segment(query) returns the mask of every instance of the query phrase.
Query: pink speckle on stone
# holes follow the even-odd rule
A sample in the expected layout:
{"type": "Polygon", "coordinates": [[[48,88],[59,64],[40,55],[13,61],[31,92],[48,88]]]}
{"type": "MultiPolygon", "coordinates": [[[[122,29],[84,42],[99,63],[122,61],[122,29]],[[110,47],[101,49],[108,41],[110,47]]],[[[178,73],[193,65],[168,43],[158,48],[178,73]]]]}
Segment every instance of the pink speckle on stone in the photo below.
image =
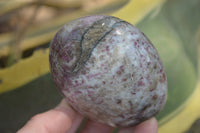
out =
{"type": "Polygon", "coordinates": [[[100,75],[101,75],[100,71],[99,73],[87,75],[87,77],[86,75],[87,79],[91,79],[96,77],[100,75]]]}
{"type": "Polygon", "coordinates": [[[54,37],[50,46],[50,53],[49,57],[51,73],[54,81],[56,85],[68,102],[75,110],[93,120],[113,126],[124,127],[136,125],[145,120],[156,115],[161,110],[165,104],[167,95],[167,78],[160,58],[157,51],[147,37],[135,27],[127,22],[115,17],[99,15],[89,16],[77,19],[70,22],[63,26],[54,37]]]}
{"type": "Polygon", "coordinates": [[[138,86],[145,86],[145,83],[142,81],[138,81],[138,86]]]}
{"type": "Polygon", "coordinates": [[[135,92],[131,92],[132,95],[135,95],[137,93],[135,92]]]}

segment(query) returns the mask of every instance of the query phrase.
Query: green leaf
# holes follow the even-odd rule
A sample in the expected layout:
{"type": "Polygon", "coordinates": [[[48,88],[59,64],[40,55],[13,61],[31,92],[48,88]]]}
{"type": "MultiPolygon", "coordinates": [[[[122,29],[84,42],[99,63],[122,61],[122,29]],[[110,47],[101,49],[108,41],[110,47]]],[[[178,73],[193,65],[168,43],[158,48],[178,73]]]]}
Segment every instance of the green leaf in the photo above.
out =
{"type": "Polygon", "coordinates": [[[155,15],[155,11],[151,13],[136,26],[143,31],[150,39],[157,49],[163,62],[167,74],[168,82],[168,99],[166,105],[161,113],[156,117],[160,120],[167,116],[171,113],[180,108],[187,100],[191,95],[195,88],[197,81],[197,67],[198,69],[197,60],[197,43],[195,38],[200,21],[200,17],[197,17],[197,13],[199,16],[200,8],[200,1],[194,0],[186,1],[188,0],[178,0],[174,1],[167,1],[159,13],[155,15]]]}

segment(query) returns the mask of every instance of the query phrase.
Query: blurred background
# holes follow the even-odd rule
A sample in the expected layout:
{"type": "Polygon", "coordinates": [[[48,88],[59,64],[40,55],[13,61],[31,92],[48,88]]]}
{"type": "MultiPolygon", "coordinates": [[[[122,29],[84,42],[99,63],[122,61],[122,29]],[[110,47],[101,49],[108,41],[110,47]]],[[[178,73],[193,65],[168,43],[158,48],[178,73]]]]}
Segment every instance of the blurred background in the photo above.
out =
{"type": "Polygon", "coordinates": [[[168,79],[168,99],[163,111],[156,116],[159,121],[159,133],[200,133],[200,100],[199,63],[200,25],[200,0],[109,0],[27,0],[4,0],[0,2],[0,133],[14,133],[20,128],[35,114],[43,112],[56,106],[62,98],[55,86],[49,73],[48,50],[49,44],[54,35],[60,27],[71,20],[84,16],[96,14],[103,14],[115,16],[125,20],[133,24],[145,33],[155,46],[159,53],[165,67],[168,79]]]}

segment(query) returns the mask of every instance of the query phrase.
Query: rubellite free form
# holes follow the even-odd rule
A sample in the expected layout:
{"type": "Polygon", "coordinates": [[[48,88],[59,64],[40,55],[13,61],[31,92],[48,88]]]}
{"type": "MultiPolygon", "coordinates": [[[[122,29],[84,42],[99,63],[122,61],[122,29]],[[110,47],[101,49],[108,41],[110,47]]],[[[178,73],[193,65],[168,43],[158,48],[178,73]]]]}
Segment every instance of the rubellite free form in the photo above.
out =
{"type": "Polygon", "coordinates": [[[147,37],[135,27],[127,22],[115,17],[100,15],[94,15],[80,18],[72,21],[63,26],[55,35],[50,45],[50,55],[49,55],[51,74],[58,88],[68,102],[75,110],[93,120],[113,126],[123,127],[135,125],[154,116],[162,109],[165,104],[167,95],[167,80],[163,65],[157,51],[147,37]]]}

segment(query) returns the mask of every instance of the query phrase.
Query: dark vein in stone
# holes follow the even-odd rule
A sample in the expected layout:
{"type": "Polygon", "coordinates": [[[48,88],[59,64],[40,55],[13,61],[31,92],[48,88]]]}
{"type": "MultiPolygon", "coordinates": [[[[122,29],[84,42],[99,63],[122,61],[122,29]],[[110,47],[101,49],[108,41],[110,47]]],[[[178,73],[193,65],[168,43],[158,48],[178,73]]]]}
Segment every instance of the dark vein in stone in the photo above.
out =
{"type": "Polygon", "coordinates": [[[98,26],[103,23],[106,22],[106,19],[112,19],[112,17],[107,17],[102,19],[96,22],[91,26],[87,29],[85,31],[83,34],[83,35],[80,42],[80,46],[81,52],[80,50],[80,55],[72,71],[72,73],[75,73],[79,71],[82,66],[83,68],[83,66],[89,59],[92,54],[92,52],[94,49],[101,41],[102,40],[109,34],[111,33],[116,26],[118,24],[123,22],[124,24],[124,21],[120,21],[119,19],[119,21],[114,23],[111,27],[106,27],[111,29],[108,30],[107,32],[105,28],[104,30],[100,33],[105,32],[105,34],[97,36],[97,37],[101,37],[95,40],[91,39],[93,38],[92,36],[94,35],[90,35],[89,31],[90,32],[98,32],[98,26]],[[85,44],[86,49],[84,51],[83,48],[84,41],[86,41],[85,44]],[[95,41],[92,43],[88,43],[90,44],[86,45],[88,41],[95,41]],[[89,36],[89,40],[87,41],[88,38],[86,36],[88,32],[89,36]],[[95,28],[97,28],[97,31],[95,31],[95,28]],[[99,22],[103,21],[102,22],[102,23],[99,22]],[[88,48],[86,47],[89,46],[88,48]]]}

